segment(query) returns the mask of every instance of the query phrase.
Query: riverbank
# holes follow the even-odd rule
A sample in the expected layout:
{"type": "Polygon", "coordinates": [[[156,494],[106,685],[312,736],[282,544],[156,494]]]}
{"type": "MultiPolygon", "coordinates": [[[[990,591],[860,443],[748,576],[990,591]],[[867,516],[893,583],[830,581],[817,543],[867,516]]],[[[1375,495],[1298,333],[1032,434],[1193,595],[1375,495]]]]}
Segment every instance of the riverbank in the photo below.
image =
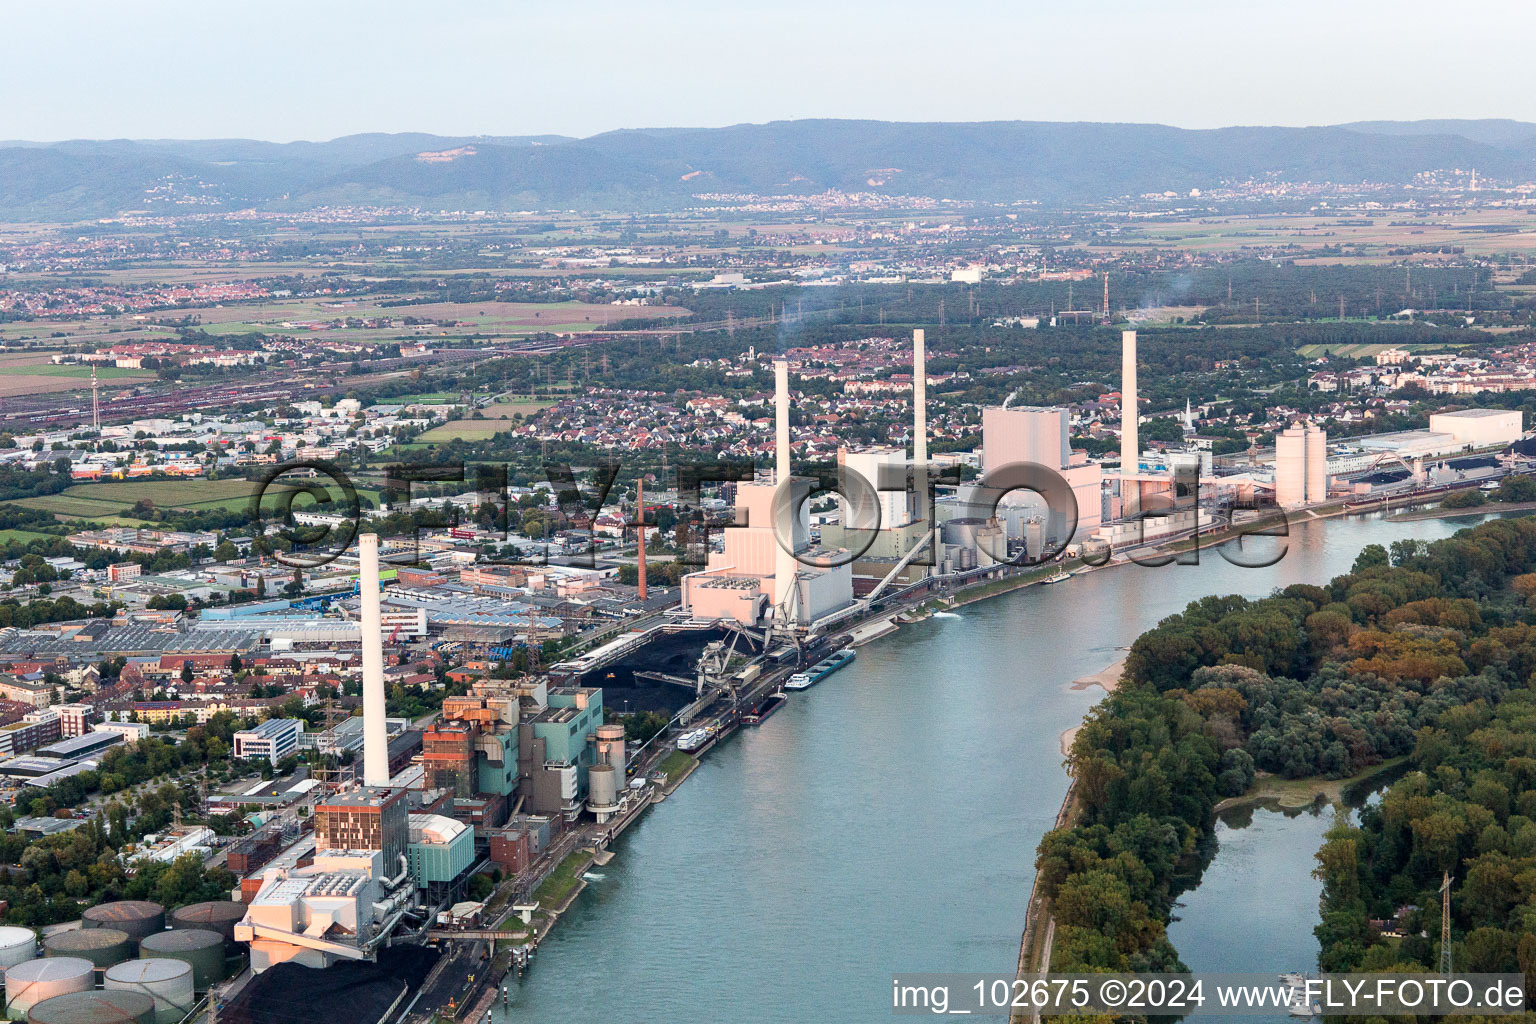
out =
{"type": "MultiPolygon", "coordinates": [[[[1071,683],[1070,688],[1077,691],[1087,690],[1095,686],[1101,687],[1107,693],[1112,693],[1117,689],[1124,674],[1127,659],[1121,658],[1098,672],[1078,678],[1071,683]]],[[[1062,731],[1060,735],[1060,746],[1063,757],[1069,756],[1073,740],[1082,727],[1080,723],[1062,731]]],[[[1065,806],[1062,813],[1065,814],[1065,806]]]]}
{"type": "Polygon", "coordinates": [[[1482,505],[1464,508],[1447,508],[1441,505],[1398,513],[1385,517],[1390,522],[1409,522],[1432,519],[1452,518],[1526,511],[1536,511],[1536,502],[1507,503],[1487,502],[1482,505]]]}

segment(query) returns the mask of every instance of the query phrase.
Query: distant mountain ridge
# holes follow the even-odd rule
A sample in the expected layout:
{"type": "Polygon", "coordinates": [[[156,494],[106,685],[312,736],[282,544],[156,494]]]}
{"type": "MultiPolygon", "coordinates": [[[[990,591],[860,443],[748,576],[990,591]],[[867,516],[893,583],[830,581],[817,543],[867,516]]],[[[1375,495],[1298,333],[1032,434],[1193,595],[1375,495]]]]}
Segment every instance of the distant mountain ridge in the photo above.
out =
{"type": "Polygon", "coordinates": [[[442,209],[664,209],[693,204],[697,193],[807,194],[832,189],[991,202],[1074,202],[1155,191],[1208,188],[1219,182],[1273,174],[1289,180],[1404,181],[1423,171],[1461,166],[1489,178],[1536,178],[1536,123],[1489,119],[1359,123],[1316,127],[1244,127],[1192,130],[1150,124],[1025,122],[905,122],[802,120],[720,127],[622,130],[580,139],[562,136],[440,136],[422,133],[351,135],[325,142],[274,143],[251,140],[73,140],[54,143],[0,142],[0,218],[88,219],[143,209],[180,212],[252,206],[280,209],[366,203],[442,209]]]}

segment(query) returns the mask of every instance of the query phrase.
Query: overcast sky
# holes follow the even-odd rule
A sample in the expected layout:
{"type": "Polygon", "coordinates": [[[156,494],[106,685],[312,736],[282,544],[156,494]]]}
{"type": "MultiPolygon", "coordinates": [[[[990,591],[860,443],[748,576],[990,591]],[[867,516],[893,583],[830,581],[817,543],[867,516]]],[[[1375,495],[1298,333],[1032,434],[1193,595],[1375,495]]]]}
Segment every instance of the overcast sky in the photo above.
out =
{"type": "Polygon", "coordinates": [[[1010,3],[877,0],[654,2],[387,0],[247,0],[30,0],[5,4],[0,139],[249,137],[285,141],[372,131],[453,134],[591,134],[615,128],[720,125],[794,118],[841,117],[898,120],[1073,120],[1157,122],[1185,127],[1328,124],[1360,119],[1507,117],[1536,121],[1528,48],[1536,7],[1526,0],[1452,5],[1414,0],[1102,0],[1010,3]]]}

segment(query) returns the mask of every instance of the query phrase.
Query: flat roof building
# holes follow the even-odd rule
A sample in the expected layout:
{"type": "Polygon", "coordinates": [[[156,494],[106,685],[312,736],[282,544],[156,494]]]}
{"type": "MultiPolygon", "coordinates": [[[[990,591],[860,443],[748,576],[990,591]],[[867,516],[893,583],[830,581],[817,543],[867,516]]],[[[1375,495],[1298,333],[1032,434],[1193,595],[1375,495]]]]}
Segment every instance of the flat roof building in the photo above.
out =
{"type": "Polygon", "coordinates": [[[123,741],[123,736],[116,732],[110,731],[92,732],[60,740],[38,748],[35,753],[40,757],[70,762],[77,761],[100,752],[111,746],[123,741]]]}
{"type": "Polygon", "coordinates": [[[299,737],[303,732],[304,723],[302,719],[286,719],[272,718],[259,723],[253,728],[234,733],[234,755],[239,758],[266,759],[273,765],[286,756],[297,753],[299,748],[299,737]]]}
{"type": "Polygon", "coordinates": [[[1457,444],[1475,448],[1479,448],[1510,444],[1520,439],[1523,433],[1522,414],[1519,410],[1469,409],[1430,414],[1429,431],[1450,434],[1457,444]]]}
{"type": "Polygon", "coordinates": [[[376,787],[362,787],[330,796],[316,805],[314,816],[317,847],[321,849],[352,849],[381,851],[386,872],[393,873],[398,869],[399,859],[405,855],[408,838],[408,802],[405,791],[376,787]]]}

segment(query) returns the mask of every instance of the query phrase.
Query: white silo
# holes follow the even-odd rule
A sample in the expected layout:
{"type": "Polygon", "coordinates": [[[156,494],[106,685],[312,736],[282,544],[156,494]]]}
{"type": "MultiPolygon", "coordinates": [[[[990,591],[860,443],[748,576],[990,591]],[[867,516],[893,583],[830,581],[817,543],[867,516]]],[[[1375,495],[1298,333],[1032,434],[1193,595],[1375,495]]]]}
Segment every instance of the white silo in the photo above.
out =
{"type": "Polygon", "coordinates": [[[6,1000],[6,1015],[13,1020],[24,1020],[33,1005],[56,996],[93,990],[95,981],[95,965],[88,959],[72,957],[55,957],[24,961],[8,968],[5,977],[6,1000]]]}
{"type": "Polygon", "coordinates": [[[36,958],[39,950],[36,935],[30,928],[3,926],[0,930],[0,977],[5,969],[36,958]]]}
{"type": "Polygon", "coordinates": [[[1301,424],[1297,423],[1290,426],[1275,437],[1275,501],[1281,508],[1290,508],[1304,505],[1308,502],[1307,487],[1307,434],[1301,424]]]}
{"type": "Polygon", "coordinates": [[[596,732],[597,754],[598,761],[612,766],[619,774],[626,770],[626,739],[624,725],[609,723],[597,727],[596,732]]]}
{"type": "Polygon", "coordinates": [[[1326,501],[1328,487],[1326,437],[1326,433],[1314,423],[1308,423],[1305,429],[1306,484],[1306,500],[1310,505],[1326,501]]]}
{"type": "Polygon", "coordinates": [[[610,764],[596,764],[588,769],[588,807],[600,824],[612,817],[618,810],[618,774],[610,764]]]}
{"type": "Polygon", "coordinates": [[[108,969],[104,977],[104,990],[139,992],[154,998],[156,1024],[171,1024],[185,1017],[196,1003],[193,967],[184,961],[165,958],[128,960],[108,969]]]}

